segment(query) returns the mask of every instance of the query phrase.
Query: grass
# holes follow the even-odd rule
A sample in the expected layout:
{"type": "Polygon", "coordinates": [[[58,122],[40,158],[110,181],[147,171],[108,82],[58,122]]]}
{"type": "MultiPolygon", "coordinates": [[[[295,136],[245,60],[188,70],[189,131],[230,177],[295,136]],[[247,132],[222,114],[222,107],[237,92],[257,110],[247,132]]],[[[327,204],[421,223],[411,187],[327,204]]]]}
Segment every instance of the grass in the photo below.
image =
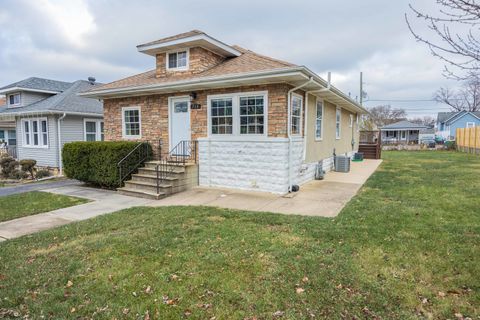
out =
{"type": "Polygon", "coordinates": [[[79,198],[44,192],[34,191],[25,193],[12,195],[3,197],[0,197],[0,222],[45,212],[86,203],[88,200],[79,198]]]}
{"type": "Polygon", "coordinates": [[[453,319],[467,316],[477,320],[480,315],[480,178],[480,157],[451,152],[385,152],[382,166],[335,219],[257,213],[202,207],[134,208],[0,244],[0,307],[6,315],[15,313],[32,318],[65,319],[183,319],[363,319],[453,319]]]}

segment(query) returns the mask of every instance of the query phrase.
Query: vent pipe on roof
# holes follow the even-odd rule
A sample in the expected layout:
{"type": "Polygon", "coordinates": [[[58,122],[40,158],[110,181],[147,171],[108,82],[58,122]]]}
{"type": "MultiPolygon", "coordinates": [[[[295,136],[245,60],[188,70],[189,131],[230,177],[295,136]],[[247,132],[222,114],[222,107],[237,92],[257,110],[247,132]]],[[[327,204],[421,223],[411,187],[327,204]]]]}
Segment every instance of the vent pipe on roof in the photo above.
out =
{"type": "Polygon", "coordinates": [[[88,80],[91,84],[95,84],[96,79],[94,78],[96,77],[91,76],[87,78],[89,79],[88,80]]]}

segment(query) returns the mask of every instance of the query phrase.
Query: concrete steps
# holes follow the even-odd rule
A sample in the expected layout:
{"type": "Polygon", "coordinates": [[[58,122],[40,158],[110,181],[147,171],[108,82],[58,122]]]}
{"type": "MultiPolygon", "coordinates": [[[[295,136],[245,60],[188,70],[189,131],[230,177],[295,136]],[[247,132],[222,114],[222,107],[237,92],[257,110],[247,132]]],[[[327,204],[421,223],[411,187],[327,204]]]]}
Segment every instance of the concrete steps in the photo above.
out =
{"type": "Polygon", "coordinates": [[[198,165],[189,163],[183,164],[178,164],[174,163],[162,166],[159,170],[161,173],[158,179],[156,169],[158,161],[150,161],[145,163],[144,167],[138,169],[138,173],[132,175],[131,180],[125,182],[124,187],[117,189],[120,194],[157,200],[173,194],[187,190],[198,185],[198,165]],[[158,182],[158,190],[157,187],[157,180],[158,182]]]}

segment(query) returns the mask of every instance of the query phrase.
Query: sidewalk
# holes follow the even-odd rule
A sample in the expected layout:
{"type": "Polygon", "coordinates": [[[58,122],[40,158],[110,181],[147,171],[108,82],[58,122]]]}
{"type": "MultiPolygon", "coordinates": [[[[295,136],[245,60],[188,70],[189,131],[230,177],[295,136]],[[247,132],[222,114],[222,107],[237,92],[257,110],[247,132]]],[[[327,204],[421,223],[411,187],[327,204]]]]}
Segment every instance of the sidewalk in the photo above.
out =
{"type": "Polygon", "coordinates": [[[128,208],[136,206],[141,206],[151,202],[151,200],[136,198],[120,195],[113,191],[89,188],[76,185],[72,185],[55,188],[43,189],[42,191],[65,195],[78,197],[92,200],[92,202],[76,206],[56,210],[49,212],[24,217],[0,223],[0,241],[2,241],[45,230],[77,221],[85,220],[90,218],[128,208]]]}

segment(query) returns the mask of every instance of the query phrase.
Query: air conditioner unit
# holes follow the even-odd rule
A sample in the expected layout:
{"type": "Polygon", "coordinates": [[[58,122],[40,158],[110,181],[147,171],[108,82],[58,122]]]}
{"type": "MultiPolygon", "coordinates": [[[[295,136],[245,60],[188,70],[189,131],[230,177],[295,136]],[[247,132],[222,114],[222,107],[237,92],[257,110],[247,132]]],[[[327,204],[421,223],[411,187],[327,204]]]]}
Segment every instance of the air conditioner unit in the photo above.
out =
{"type": "Polygon", "coordinates": [[[334,168],[336,172],[349,172],[350,170],[350,157],[349,157],[345,155],[340,155],[342,156],[335,156],[334,159],[334,168]]]}

